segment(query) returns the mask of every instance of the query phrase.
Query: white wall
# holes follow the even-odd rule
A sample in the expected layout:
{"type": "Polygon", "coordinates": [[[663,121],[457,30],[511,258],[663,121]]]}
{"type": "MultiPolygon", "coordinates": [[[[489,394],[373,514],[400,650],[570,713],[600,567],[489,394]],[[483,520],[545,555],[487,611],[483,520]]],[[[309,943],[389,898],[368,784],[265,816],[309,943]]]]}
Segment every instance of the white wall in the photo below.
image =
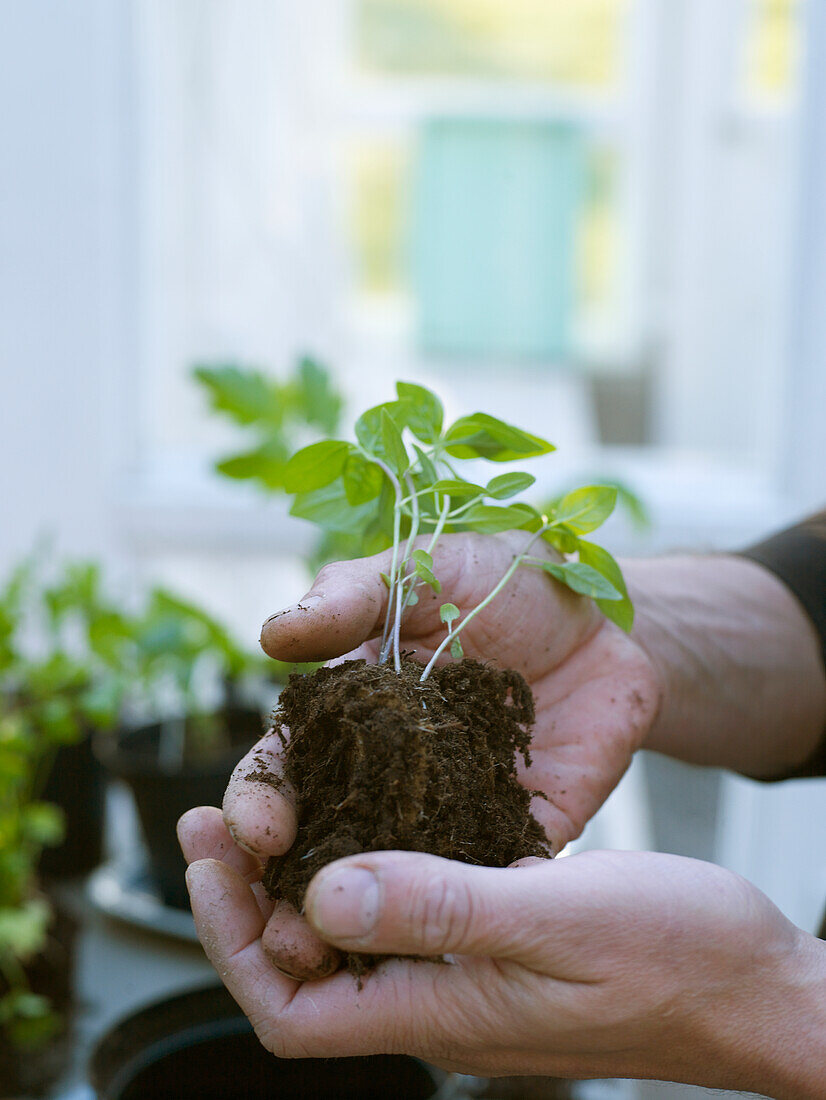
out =
{"type": "Polygon", "coordinates": [[[113,425],[108,421],[108,390],[117,368],[112,335],[122,330],[114,322],[114,310],[120,307],[118,287],[111,274],[115,197],[123,194],[115,168],[119,114],[123,106],[119,68],[122,0],[0,0],[0,371],[0,574],[44,532],[60,532],[60,545],[74,552],[106,552],[113,547],[113,533],[107,514],[111,469],[108,454],[113,425]]]}
{"type": "Polygon", "coordinates": [[[796,235],[796,254],[792,288],[790,356],[796,368],[786,402],[787,477],[790,488],[806,507],[822,507],[826,499],[826,353],[826,24],[826,4],[812,1],[805,5],[807,62],[804,86],[804,108],[800,129],[800,173],[796,235]]]}

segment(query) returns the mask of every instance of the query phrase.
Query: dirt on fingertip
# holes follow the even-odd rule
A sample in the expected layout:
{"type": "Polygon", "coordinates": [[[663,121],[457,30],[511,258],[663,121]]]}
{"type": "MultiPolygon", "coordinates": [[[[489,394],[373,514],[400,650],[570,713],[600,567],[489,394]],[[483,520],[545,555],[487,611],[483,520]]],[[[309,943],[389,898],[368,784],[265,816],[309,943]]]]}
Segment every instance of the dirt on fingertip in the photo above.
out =
{"type": "MultiPolygon", "coordinates": [[[[516,780],[517,756],[529,763],[530,730],[535,716],[531,690],[520,674],[470,660],[438,667],[421,683],[422,665],[405,657],[398,675],[392,666],[353,661],[292,677],[281,695],[274,721],[291,729],[286,749],[284,778],[299,793],[297,839],[287,854],[269,859],[263,881],[271,898],[287,900],[301,911],[308,884],[319,869],[333,860],[368,851],[398,849],[424,852],[472,864],[504,868],[520,857],[550,855],[542,828],[529,812],[531,793],[516,780]]],[[[380,960],[374,957],[352,954],[345,958],[350,971],[359,976],[380,960]]]]}

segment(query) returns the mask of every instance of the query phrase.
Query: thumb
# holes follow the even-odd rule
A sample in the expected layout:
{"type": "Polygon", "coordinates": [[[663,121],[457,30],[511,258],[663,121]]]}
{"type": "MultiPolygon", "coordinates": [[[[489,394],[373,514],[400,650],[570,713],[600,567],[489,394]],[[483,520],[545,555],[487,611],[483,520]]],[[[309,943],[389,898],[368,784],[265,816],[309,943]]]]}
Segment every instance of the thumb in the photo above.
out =
{"type": "Polygon", "coordinates": [[[319,572],[309,592],[296,604],[272,615],[264,623],[261,634],[261,646],[270,657],[286,661],[317,661],[328,660],[353,650],[377,632],[382,621],[386,605],[386,588],[381,578],[386,553],[375,557],[327,565],[319,572]]]}
{"type": "Polygon", "coordinates": [[[531,966],[550,930],[550,920],[542,920],[542,874],[548,863],[518,870],[477,867],[419,853],[386,851],[350,857],[323,868],[313,879],[306,894],[306,917],[322,938],[346,950],[384,954],[432,956],[450,953],[507,957],[531,966]]]}

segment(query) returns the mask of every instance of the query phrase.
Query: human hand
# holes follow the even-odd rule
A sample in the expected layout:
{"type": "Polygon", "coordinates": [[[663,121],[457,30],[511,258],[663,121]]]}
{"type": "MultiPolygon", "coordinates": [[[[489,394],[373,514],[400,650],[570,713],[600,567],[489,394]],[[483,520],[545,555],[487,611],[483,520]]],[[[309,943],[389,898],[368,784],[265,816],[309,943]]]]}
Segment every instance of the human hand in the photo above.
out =
{"type": "MultiPolygon", "coordinates": [[[[618,782],[654,718],[659,692],[648,658],[628,636],[602,617],[594,605],[535,569],[523,568],[469,626],[462,639],[466,654],[519,670],[533,689],[537,715],[531,742],[531,766],[518,761],[519,781],[543,795],[533,798],[530,806],[556,853],[576,836],[618,782]]],[[[262,645],[271,656],[286,660],[330,659],[344,654],[376,660],[388,593],[380,575],[390,567],[387,554],[325,567],[307,595],[296,605],[267,619],[262,632],[262,645]]],[[[460,534],[442,539],[435,555],[435,570],[442,583],[442,593],[425,595],[405,615],[403,645],[425,663],[445,635],[438,608],[447,600],[467,609],[479,603],[509,567],[515,549],[521,549],[526,535],[520,531],[500,538],[460,534]]],[[[224,798],[224,818],[237,843],[263,860],[287,851],[296,836],[295,796],[283,779],[281,732],[272,731],[236,767],[224,798]],[[272,773],[279,783],[265,782],[272,773]],[[250,775],[265,780],[249,783],[250,775]]],[[[307,960],[323,958],[329,967],[338,961],[285,901],[276,908],[265,942],[272,963],[294,976],[317,977],[307,960]]]]}
{"type": "MultiPolygon", "coordinates": [[[[519,671],[534,690],[537,718],[531,739],[531,767],[519,766],[522,784],[545,795],[532,800],[531,811],[545,830],[554,853],[578,835],[620,779],[654,719],[660,692],[650,660],[638,645],[601,615],[592,601],[576,595],[537,569],[520,568],[505,589],[471,622],[462,637],[465,654],[519,671]]],[[[326,566],[318,575],[309,593],[294,606],[269,617],[262,630],[262,646],[270,656],[288,661],[326,660],[344,655],[376,661],[388,593],[380,575],[389,568],[389,554],[326,566]]],[[[525,532],[514,532],[504,536],[455,535],[442,538],[434,553],[435,571],[443,585],[439,596],[425,589],[418,603],[405,613],[401,645],[426,664],[445,635],[438,608],[446,601],[469,610],[485,597],[510,565],[514,551],[523,548],[525,532]]],[[[263,857],[282,854],[294,840],[295,826],[291,792],[276,792],[271,785],[246,782],[246,776],[266,769],[281,774],[281,739],[275,732],[258,744],[237,768],[224,800],[224,816],[234,836],[242,845],[263,857]]]]}
{"type": "Polygon", "coordinates": [[[266,1047],[281,1057],[330,1057],[388,1052],[410,1053],[453,1071],[486,1075],[540,1074],[561,1077],[649,1077],[762,1092],[779,1100],[822,1098],[822,1067],[826,1059],[826,947],[792,926],[763,894],[737,876],[707,863],[651,853],[593,852],[553,861],[530,860],[516,869],[479,868],[406,851],[367,853],[333,863],[317,874],[307,893],[306,916],[321,941],[347,951],[448,956],[446,965],[392,958],[364,977],[361,990],[346,972],[302,984],[271,968],[263,940],[272,903],[262,899],[263,911],[243,875],[254,875],[255,858],[234,847],[216,811],[195,810],[181,821],[181,836],[190,865],[188,879],[196,924],[208,955],[266,1047]]]}

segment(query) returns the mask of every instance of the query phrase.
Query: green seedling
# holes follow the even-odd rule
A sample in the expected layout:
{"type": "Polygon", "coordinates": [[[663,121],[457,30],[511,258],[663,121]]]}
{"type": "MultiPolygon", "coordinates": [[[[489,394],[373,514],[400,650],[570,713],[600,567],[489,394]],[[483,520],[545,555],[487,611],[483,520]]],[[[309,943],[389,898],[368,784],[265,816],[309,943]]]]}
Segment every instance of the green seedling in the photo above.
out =
{"type": "Polygon", "coordinates": [[[400,630],[406,610],[418,600],[421,589],[442,590],[432,557],[440,539],[447,532],[470,531],[487,534],[524,530],[524,544],[496,585],[478,605],[465,611],[447,602],[439,611],[447,633],[420,677],[425,681],[437,660],[447,649],[457,659],[463,656],[460,633],[502,590],[520,566],[539,568],[575,592],[595,600],[605,615],[627,632],[632,628],[633,610],[619,566],[606,550],[585,538],[603,524],[615,507],[618,492],[614,486],[589,485],[569,492],[546,515],[516,497],[535,484],[535,477],[519,470],[500,474],[483,484],[462,477],[460,463],[480,459],[496,463],[518,462],[550,453],[556,448],[547,441],[486,414],[474,412],[445,427],[442,403],[436,395],[419,385],[401,382],[396,384],[397,399],[367,410],[355,423],[355,442],[327,438],[294,453],[284,469],[284,489],[295,496],[291,514],[314,521],[324,529],[361,534],[365,554],[391,547],[390,569],[383,576],[389,595],[380,648],[380,663],[392,659],[397,672],[401,667],[400,630]],[[557,551],[557,561],[531,552],[543,541],[557,551]]]}

